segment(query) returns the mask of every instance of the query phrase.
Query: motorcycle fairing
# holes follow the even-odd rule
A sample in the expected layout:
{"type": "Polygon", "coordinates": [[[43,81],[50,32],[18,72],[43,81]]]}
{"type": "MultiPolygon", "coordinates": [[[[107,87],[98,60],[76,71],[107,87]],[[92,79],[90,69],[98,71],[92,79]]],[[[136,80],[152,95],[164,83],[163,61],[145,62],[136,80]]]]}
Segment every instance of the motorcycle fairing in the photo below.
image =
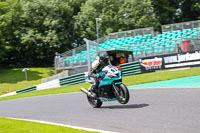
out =
{"type": "MultiPolygon", "coordinates": [[[[99,84],[99,87],[107,85],[112,85],[113,81],[115,84],[121,84],[122,83],[121,80],[122,78],[120,70],[117,70],[120,72],[117,74],[110,73],[108,72],[104,78],[103,78],[99,84]],[[108,75],[112,75],[114,77],[109,77],[108,75]]],[[[102,71],[97,74],[101,75],[106,71],[102,71]]]]}

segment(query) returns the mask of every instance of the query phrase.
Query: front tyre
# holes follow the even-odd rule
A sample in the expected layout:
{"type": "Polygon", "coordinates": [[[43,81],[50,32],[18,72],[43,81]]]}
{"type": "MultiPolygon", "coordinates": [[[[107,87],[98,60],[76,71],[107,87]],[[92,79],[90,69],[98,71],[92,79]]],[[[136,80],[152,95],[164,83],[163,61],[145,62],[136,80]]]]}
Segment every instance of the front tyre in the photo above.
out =
{"type": "Polygon", "coordinates": [[[100,108],[102,104],[103,103],[99,100],[101,99],[97,99],[87,96],[88,101],[93,108],[100,108]]]}
{"type": "Polygon", "coordinates": [[[127,88],[124,84],[120,84],[115,86],[119,87],[118,88],[118,94],[120,95],[116,95],[116,99],[117,99],[119,103],[124,104],[128,103],[129,99],[130,95],[129,97],[129,92],[127,88]]]}

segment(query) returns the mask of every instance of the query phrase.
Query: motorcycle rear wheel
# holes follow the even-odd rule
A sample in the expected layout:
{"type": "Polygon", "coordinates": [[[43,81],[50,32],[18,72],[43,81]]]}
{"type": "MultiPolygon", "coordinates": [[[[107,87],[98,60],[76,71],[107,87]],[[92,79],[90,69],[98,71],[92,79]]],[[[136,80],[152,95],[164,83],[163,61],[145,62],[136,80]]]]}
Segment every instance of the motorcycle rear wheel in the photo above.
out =
{"type": "Polygon", "coordinates": [[[119,84],[121,85],[117,85],[117,86],[119,90],[118,94],[119,93],[120,94],[116,96],[118,102],[122,104],[124,104],[128,103],[129,99],[130,95],[129,97],[129,92],[127,88],[124,84],[119,84]]]}
{"type": "Polygon", "coordinates": [[[102,104],[103,103],[99,100],[101,99],[97,99],[87,96],[88,101],[93,108],[100,108],[102,104]]]}

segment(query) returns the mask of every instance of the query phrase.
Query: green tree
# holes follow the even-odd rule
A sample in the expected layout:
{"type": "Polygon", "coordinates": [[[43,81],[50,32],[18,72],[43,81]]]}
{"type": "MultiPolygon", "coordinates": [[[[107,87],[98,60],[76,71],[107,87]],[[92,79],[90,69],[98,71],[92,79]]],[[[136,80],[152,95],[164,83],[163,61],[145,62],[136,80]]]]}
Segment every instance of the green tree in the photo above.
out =
{"type": "Polygon", "coordinates": [[[200,1],[198,0],[182,0],[181,4],[180,2],[181,15],[180,13],[181,17],[180,21],[191,21],[200,19],[200,1]]]}
{"type": "Polygon", "coordinates": [[[1,50],[0,55],[0,60],[4,59],[3,58],[4,53],[5,55],[5,48],[7,43],[9,43],[4,39],[6,39],[4,34],[3,33],[5,30],[6,24],[7,26],[6,19],[7,21],[6,17],[6,13],[9,11],[9,7],[8,3],[4,2],[0,2],[0,52],[1,50]]]}
{"type": "Polygon", "coordinates": [[[84,4],[82,5],[81,10],[78,15],[74,17],[75,21],[75,31],[78,32],[80,37],[83,38],[85,37],[92,40],[96,39],[96,29],[95,18],[103,18],[101,19],[103,20],[99,21],[100,36],[104,36],[108,34],[108,33],[121,31],[126,30],[141,28],[143,28],[151,26],[156,26],[159,24],[153,10],[150,0],[125,0],[127,1],[121,0],[116,1],[110,0],[89,0],[84,4]]]}
{"type": "Polygon", "coordinates": [[[71,35],[71,43],[73,47],[76,47],[82,44],[83,43],[84,43],[82,39],[79,35],[80,34],[76,34],[74,26],[75,20],[74,21],[73,16],[75,16],[80,12],[82,4],[83,4],[87,1],[85,0],[65,0],[69,5],[70,6],[72,10],[71,11],[72,14],[70,24],[69,32],[71,35]]]}
{"type": "Polygon", "coordinates": [[[0,2],[0,66],[5,66],[8,64],[12,64],[12,59],[16,59],[17,57],[16,51],[16,47],[15,47],[18,41],[17,40],[15,34],[14,36],[14,32],[18,24],[18,20],[20,12],[20,6],[19,1],[13,0],[6,0],[0,2]]]}
{"type": "Polygon", "coordinates": [[[155,13],[158,18],[161,25],[168,24],[176,23],[178,22],[191,21],[195,20],[200,19],[200,4],[199,0],[175,0],[171,1],[167,0],[151,0],[155,13]]]}
{"type": "Polygon", "coordinates": [[[166,0],[151,0],[152,2],[152,3],[154,10],[155,13],[158,18],[159,21],[161,25],[167,24],[174,23],[176,18],[175,15],[176,17],[176,12],[178,11],[176,11],[178,7],[178,3],[180,3],[176,0],[172,1],[166,0]]]}
{"type": "Polygon", "coordinates": [[[159,26],[159,23],[157,18],[154,12],[154,9],[152,8],[152,4],[150,0],[127,0],[123,2],[125,3],[121,5],[118,12],[118,19],[120,23],[121,30],[127,30],[141,28],[149,27],[153,27],[155,28],[159,26]]]}
{"type": "Polygon", "coordinates": [[[34,66],[48,65],[52,64],[54,56],[55,51],[63,52],[69,49],[71,46],[72,39],[68,29],[71,27],[70,23],[72,16],[70,7],[67,3],[60,0],[54,1],[56,0],[36,0],[32,1],[21,1],[22,9],[22,13],[20,17],[20,24],[15,32],[15,36],[16,35],[20,41],[20,45],[18,45],[19,52],[21,56],[20,61],[22,64],[24,61],[24,64],[34,66]]]}

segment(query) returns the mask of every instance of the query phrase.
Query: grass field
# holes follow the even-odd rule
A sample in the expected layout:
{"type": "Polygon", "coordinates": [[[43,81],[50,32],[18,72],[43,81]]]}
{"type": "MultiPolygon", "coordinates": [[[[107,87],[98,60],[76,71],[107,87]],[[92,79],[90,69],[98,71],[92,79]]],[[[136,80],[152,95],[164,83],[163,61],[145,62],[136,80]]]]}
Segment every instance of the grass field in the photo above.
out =
{"type": "Polygon", "coordinates": [[[8,119],[9,118],[0,117],[0,133],[93,133],[95,132],[90,132],[88,131],[75,129],[67,127],[66,127],[55,125],[46,124],[33,122],[20,120],[8,119]]]}
{"type": "MultiPolygon", "coordinates": [[[[191,68],[193,69],[188,69],[172,71],[167,71],[148,73],[136,75],[128,76],[123,77],[123,83],[128,86],[129,85],[134,85],[138,84],[147,83],[158,81],[162,81],[172,79],[180,78],[184,77],[195,76],[200,75],[200,68],[191,68]]],[[[44,95],[55,94],[64,93],[75,92],[79,92],[81,87],[87,88],[91,85],[88,83],[82,83],[84,84],[80,84],[65,86],[57,88],[50,89],[38,91],[36,91],[25,93],[15,95],[11,96],[5,97],[0,98],[0,101],[12,99],[27,97],[44,95]]]]}
{"type": "Polygon", "coordinates": [[[50,70],[50,68],[29,68],[29,71],[27,72],[28,78],[28,83],[25,79],[25,73],[23,72],[22,71],[23,68],[17,68],[15,69],[0,69],[0,95],[4,94],[3,92],[9,91],[10,92],[26,88],[29,86],[31,86],[36,85],[41,83],[41,79],[49,77],[48,73],[50,70]]]}
{"type": "Polygon", "coordinates": [[[162,81],[167,80],[180,78],[185,77],[196,76],[200,75],[200,68],[192,68],[190,69],[174,70],[172,70],[168,71],[168,70],[157,72],[147,73],[138,75],[128,76],[127,76],[123,78],[123,82],[127,85],[133,85],[147,83],[159,81],[162,81]]]}

